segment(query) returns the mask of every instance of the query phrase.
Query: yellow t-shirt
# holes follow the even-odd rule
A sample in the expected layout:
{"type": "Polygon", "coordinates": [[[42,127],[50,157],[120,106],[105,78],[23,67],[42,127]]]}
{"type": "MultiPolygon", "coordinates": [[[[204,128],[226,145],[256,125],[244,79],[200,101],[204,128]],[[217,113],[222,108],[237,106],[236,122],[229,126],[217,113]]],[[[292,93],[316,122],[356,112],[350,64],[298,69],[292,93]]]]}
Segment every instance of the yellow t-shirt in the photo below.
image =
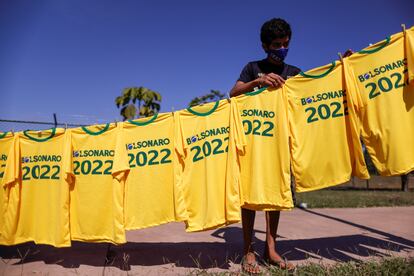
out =
{"type": "Polygon", "coordinates": [[[289,127],[291,139],[292,169],[295,177],[296,191],[301,192],[316,190],[343,183],[349,180],[354,169],[355,174],[364,178],[368,178],[368,172],[366,168],[361,147],[358,141],[355,148],[348,117],[351,111],[348,107],[348,100],[343,77],[343,70],[341,62],[334,62],[331,64],[316,68],[287,80],[283,89],[286,93],[288,102],[289,127]]]}
{"type": "Polygon", "coordinates": [[[289,136],[287,123],[286,102],[281,89],[277,90],[272,90],[262,89],[254,92],[247,93],[234,99],[237,101],[242,120],[246,137],[246,153],[240,157],[242,190],[243,198],[243,208],[255,210],[284,210],[293,208],[292,194],[290,187],[290,167],[289,136]]]}
{"type": "MultiPolygon", "coordinates": [[[[358,118],[355,123],[359,125],[361,135],[374,164],[381,175],[387,176],[404,174],[414,169],[414,83],[408,84],[407,57],[404,50],[404,33],[398,33],[390,37],[344,59],[345,72],[347,89],[354,98],[354,102],[358,113],[358,118]]],[[[356,132],[355,136],[360,135],[356,132]]]]}
{"type": "Polygon", "coordinates": [[[124,214],[123,204],[125,172],[129,169],[126,156],[126,151],[120,135],[121,126],[115,126],[115,124],[107,124],[76,128],[71,130],[72,152],[70,165],[64,171],[71,176],[70,195],[70,212],[71,234],[72,240],[95,242],[109,242],[117,244],[126,242],[124,226],[124,214]]]}
{"type": "Polygon", "coordinates": [[[64,169],[70,153],[70,135],[68,130],[52,128],[54,129],[39,132],[31,131],[26,131],[16,134],[13,143],[13,147],[9,154],[5,173],[3,179],[3,186],[10,189],[7,207],[5,214],[4,236],[7,240],[6,244],[17,244],[30,241],[40,244],[46,244],[58,247],[66,247],[71,246],[69,222],[69,185],[65,178],[64,169]]]}
{"type": "MultiPolygon", "coordinates": [[[[9,152],[12,146],[13,138],[14,137],[12,133],[8,132],[3,132],[5,133],[0,133],[0,182],[1,184],[3,178],[6,165],[7,158],[9,154],[9,152]]],[[[2,234],[2,229],[1,229],[4,225],[4,213],[6,209],[6,206],[8,198],[8,192],[9,190],[0,185],[0,244],[2,244],[3,235],[2,234]]]]}
{"type": "Polygon", "coordinates": [[[406,29],[405,38],[405,43],[407,59],[408,73],[408,77],[410,82],[414,82],[414,26],[407,30],[406,29]]]}
{"type": "Polygon", "coordinates": [[[122,131],[123,137],[127,151],[130,169],[126,183],[125,194],[125,225],[128,230],[144,228],[174,221],[182,221],[186,219],[185,207],[183,204],[182,192],[175,185],[178,164],[174,144],[174,117],[172,113],[165,113],[163,114],[156,114],[150,118],[145,118],[124,122],[122,131]]]}
{"type": "Polygon", "coordinates": [[[211,229],[239,221],[240,217],[240,176],[237,150],[243,150],[245,140],[236,102],[230,104],[227,99],[175,112],[176,139],[176,150],[179,154],[182,169],[182,173],[178,179],[178,186],[182,187],[188,218],[186,231],[190,232],[211,229]]]}

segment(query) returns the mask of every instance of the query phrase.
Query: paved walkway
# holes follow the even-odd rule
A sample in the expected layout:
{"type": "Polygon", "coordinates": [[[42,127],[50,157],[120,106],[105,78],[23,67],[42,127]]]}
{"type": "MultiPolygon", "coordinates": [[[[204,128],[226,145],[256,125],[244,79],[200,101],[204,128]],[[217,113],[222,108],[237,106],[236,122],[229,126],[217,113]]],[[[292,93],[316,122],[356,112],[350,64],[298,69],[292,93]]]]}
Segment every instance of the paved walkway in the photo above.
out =
{"type": "MultiPolygon", "coordinates": [[[[209,269],[209,271],[224,271],[239,272],[242,247],[242,232],[240,223],[216,230],[197,233],[185,233],[183,223],[171,223],[166,225],[127,233],[128,244],[118,247],[106,244],[73,243],[71,248],[59,249],[48,246],[37,246],[31,243],[12,247],[0,247],[0,275],[144,275],[168,275],[185,274],[201,269],[209,269]]],[[[414,257],[414,206],[410,207],[382,208],[326,209],[298,209],[282,213],[279,229],[278,251],[295,264],[314,262],[330,264],[339,261],[362,260],[375,257],[390,256],[414,257]]],[[[263,253],[265,224],[263,212],[258,212],[256,217],[255,232],[256,252],[263,253]]]]}

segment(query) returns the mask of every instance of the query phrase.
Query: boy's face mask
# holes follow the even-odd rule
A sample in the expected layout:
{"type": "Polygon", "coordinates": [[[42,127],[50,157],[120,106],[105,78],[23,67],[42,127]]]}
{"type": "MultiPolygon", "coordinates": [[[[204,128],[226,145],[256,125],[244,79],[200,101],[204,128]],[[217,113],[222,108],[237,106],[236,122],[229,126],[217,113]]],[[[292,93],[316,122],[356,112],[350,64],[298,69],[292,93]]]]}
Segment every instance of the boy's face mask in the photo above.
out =
{"type": "Polygon", "coordinates": [[[277,62],[283,62],[286,57],[288,52],[288,48],[281,48],[277,49],[269,49],[267,52],[268,56],[272,59],[277,62]]]}

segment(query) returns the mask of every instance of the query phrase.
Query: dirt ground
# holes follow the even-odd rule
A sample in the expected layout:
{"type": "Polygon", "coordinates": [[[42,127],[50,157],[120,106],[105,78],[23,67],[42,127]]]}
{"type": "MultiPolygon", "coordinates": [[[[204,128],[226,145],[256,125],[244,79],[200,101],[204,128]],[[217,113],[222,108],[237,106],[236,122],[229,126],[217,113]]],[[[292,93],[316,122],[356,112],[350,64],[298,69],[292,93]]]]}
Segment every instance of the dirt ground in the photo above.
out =
{"type": "MultiPolygon", "coordinates": [[[[0,275],[172,275],[194,273],[201,270],[207,270],[213,272],[224,271],[236,273],[240,271],[240,263],[242,251],[242,231],[240,223],[215,230],[196,233],[185,233],[183,223],[171,223],[166,225],[140,230],[127,232],[127,244],[120,246],[74,242],[72,247],[61,249],[30,243],[9,247],[0,246],[0,275]]],[[[278,234],[277,249],[285,257],[297,265],[313,262],[329,264],[345,261],[366,259],[387,256],[414,257],[414,207],[405,207],[383,208],[299,209],[282,213],[278,234]]],[[[256,217],[255,232],[255,248],[259,255],[263,254],[265,234],[264,212],[258,212],[256,217]]]]}

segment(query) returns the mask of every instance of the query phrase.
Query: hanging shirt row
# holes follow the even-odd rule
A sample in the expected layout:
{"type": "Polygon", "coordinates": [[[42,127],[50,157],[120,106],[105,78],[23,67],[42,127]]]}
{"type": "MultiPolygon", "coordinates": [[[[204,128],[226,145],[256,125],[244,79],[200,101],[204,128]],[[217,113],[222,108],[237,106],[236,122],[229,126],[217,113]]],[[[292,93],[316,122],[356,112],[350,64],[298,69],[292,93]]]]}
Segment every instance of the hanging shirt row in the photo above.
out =
{"type": "Polygon", "coordinates": [[[344,183],[354,175],[365,179],[369,178],[363,155],[362,140],[380,174],[386,176],[405,174],[414,170],[414,27],[402,33],[398,33],[342,60],[304,72],[289,79],[281,89],[264,88],[241,96],[169,113],[156,114],[152,117],[118,123],[77,128],[0,134],[0,178],[2,185],[0,192],[0,244],[12,245],[30,241],[61,247],[71,246],[71,241],[126,243],[125,231],[145,228],[171,222],[184,222],[187,232],[208,230],[240,221],[240,207],[256,210],[291,210],[293,206],[290,183],[292,171],[297,192],[311,191],[344,183]]]}

